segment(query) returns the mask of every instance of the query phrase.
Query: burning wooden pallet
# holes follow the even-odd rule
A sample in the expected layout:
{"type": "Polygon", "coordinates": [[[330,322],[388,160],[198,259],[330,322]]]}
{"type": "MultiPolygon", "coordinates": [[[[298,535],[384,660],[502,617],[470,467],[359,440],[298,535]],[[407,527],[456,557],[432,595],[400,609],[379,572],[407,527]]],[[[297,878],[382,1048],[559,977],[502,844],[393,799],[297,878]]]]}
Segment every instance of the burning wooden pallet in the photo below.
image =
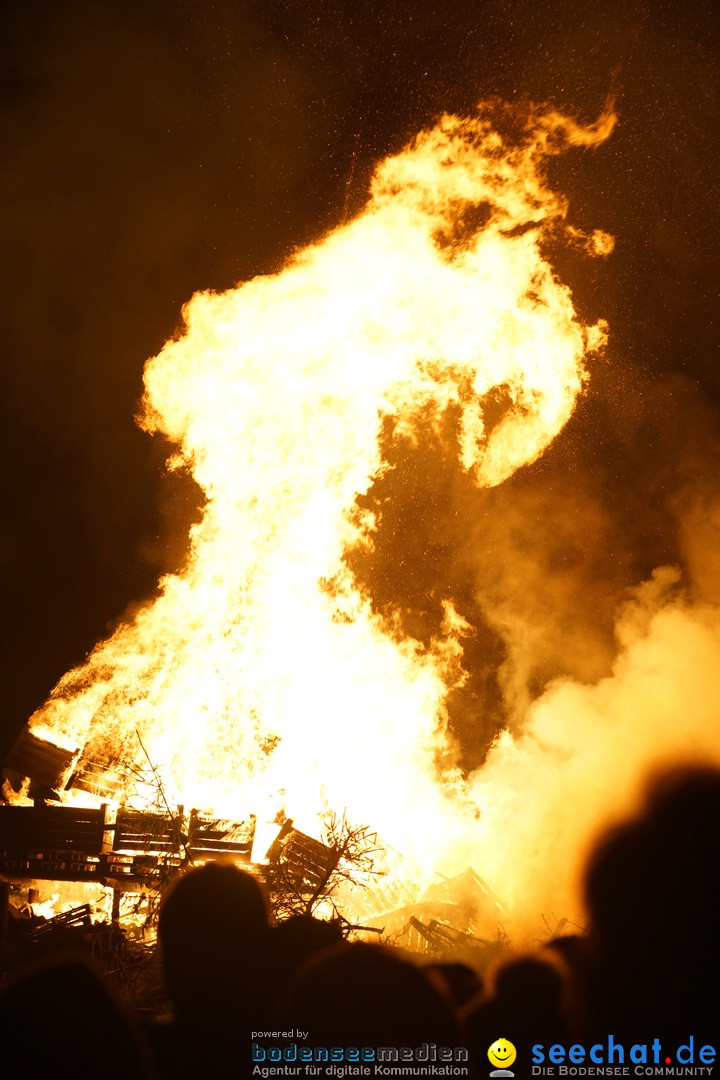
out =
{"type": "Polygon", "coordinates": [[[127,886],[135,884],[151,885],[154,880],[159,882],[176,872],[188,861],[187,848],[186,821],[182,807],[178,807],[176,813],[170,816],[124,808],[119,808],[114,822],[107,826],[112,841],[105,860],[107,880],[114,885],[127,886]]]}
{"type": "Polygon", "coordinates": [[[113,821],[106,804],[99,808],[82,808],[57,805],[23,806],[0,805],[0,876],[44,880],[97,881],[117,887],[136,885],[151,887],[182,867],[222,856],[241,862],[250,862],[255,825],[254,817],[247,822],[220,821],[204,817],[195,810],[186,818],[181,807],[170,816],[121,808],[113,821]]]}
{"type": "Polygon", "coordinates": [[[68,788],[84,791],[109,801],[113,800],[119,802],[134,790],[133,779],[128,770],[121,767],[115,762],[98,762],[81,757],[68,783],[68,788]]]}
{"type": "Polygon", "coordinates": [[[419,952],[445,954],[451,949],[461,945],[483,950],[495,944],[489,940],[458,930],[450,924],[442,922],[436,919],[431,919],[426,923],[416,916],[411,916],[402,933],[407,939],[406,947],[419,952]]]}
{"type": "Polygon", "coordinates": [[[84,808],[60,806],[12,806],[0,805],[0,872],[3,876],[35,879],[84,881],[101,879],[106,826],[106,808],[84,808]]]}
{"type": "Polygon", "coordinates": [[[64,748],[37,737],[25,728],[17,738],[3,764],[3,771],[19,781],[26,778],[49,789],[56,789],[63,786],[63,781],[79,751],[64,748]]]}
{"type": "Polygon", "coordinates": [[[267,854],[267,858],[271,867],[282,872],[284,879],[301,893],[311,893],[324,887],[338,863],[339,855],[334,849],[295,829],[291,818],[287,819],[267,854]]]}
{"type": "Polygon", "coordinates": [[[213,818],[203,814],[196,810],[191,810],[188,833],[188,850],[191,860],[195,863],[226,856],[236,861],[251,862],[256,824],[256,816],[251,814],[245,822],[235,822],[230,820],[213,818]]]}
{"type": "Polygon", "coordinates": [[[49,919],[45,919],[32,926],[28,931],[28,937],[33,940],[40,941],[59,929],[76,928],[88,929],[92,924],[92,911],[91,904],[78,905],[49,919]]]}

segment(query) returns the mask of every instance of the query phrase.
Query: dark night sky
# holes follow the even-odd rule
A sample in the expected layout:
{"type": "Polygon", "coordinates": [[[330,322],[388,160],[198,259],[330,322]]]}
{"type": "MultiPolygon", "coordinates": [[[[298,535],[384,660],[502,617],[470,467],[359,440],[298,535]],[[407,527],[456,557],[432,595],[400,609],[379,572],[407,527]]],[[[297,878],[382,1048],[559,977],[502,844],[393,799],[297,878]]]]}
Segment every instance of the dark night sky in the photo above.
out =
{"type": "MultiPolygon", "coordinates": [[[[580,578],[612,609],[621,593],[661,562],[686,560],[681,534],[687,507],[716,499],[720,437],[718,342],[720,101],[720,17],[714,0],[677,4],[630,0],[550,3],[310,0],[209,0],[4,0],[0,22],[2,402],[2,750],[63,673],[82,658],[132,601],[151,595],[158,572],[178,566],[199,495],[189,482],[163,476],[165,449],[134,426],[144,362],[179,325],[181,305],[198,289],[219,289],[280,267],[293,249],[317,238],[362,204],[372,166],[444,111],[466,112],[492,95],[549,101],[590,121],[611,91],[617,92],[620,123],[609,144],[591,154],[574,154],[552,165],[577,225],[604,228],[618,237],[616,253],[602,264],[569,258],[564,268],[583,312],[608,317],[613,336],[606,360],[593,369],[590,391],[532,486],[517,480],[518,505],[535,507],[537,519],[570,489],[602,518],[602,550],[564,530],[580,578]]],[[[412,541],[392,533],[387,534],[412,563],[412,541]]],[[[558,669],[550,656],[535,674],[540,683],[558,669]]],[[[444,550],[430,523],[422,543],[444,550]]]]}

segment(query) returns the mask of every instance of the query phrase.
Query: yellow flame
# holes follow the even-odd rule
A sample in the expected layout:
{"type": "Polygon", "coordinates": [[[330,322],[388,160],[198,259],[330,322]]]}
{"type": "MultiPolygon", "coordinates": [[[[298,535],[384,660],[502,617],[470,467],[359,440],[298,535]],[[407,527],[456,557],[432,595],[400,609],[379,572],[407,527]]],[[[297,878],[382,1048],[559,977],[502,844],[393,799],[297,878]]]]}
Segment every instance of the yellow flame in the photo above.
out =
{"type": "Polygon", "coordinates": [[[350,546],[373,543],[373,520],[356,502],[382,470],[381,433],[389,421],[399,436],[417,440],[418,417],[457,415],[457,458],[479,485],[496,485],[541,455],[569,418],[585,381],[584,356],[604,343],[606,325],[584,326],[542,251],[544,241],[562,232],[601,255],[612,249],[612,239],[599,232],[587,237],[565,225],[566,201],[546,185],[545,159],[571,146],[595,146],[609,135],[615,119],[611,108],[587,128],[549,109],[506,112],[516,134],[502,138],[491,122],[493,109],[482,107],[472,120],[448,116],[377,168],[368,205],[358,217],[294,257],[281,273],[247,282],[224,294],[197,293],[184,309],[185,331],[146,365],[143,427],[178,444],[172,467],[189,467],[208,498],[183,574],[164,577],[159,596],[96,648],[86,663],[65,676],[31,723],[36,733],[84,749],[88,758],[143,760],[139,738],[173,799],[231,814],[286,808],[310,827],[329,806],[379,830],[386,840],[427,868],[450,858],[449,838],[472,839],[483,800],[454,767],[445,704],[448,689],[462,679],[460,638],[467,628],[446,597],[444,636],[427,651],[375,614],[343,559],[350,546]],[[486,423],[486,400],[499,387],[510,404],[493,428],[486,423]]]}

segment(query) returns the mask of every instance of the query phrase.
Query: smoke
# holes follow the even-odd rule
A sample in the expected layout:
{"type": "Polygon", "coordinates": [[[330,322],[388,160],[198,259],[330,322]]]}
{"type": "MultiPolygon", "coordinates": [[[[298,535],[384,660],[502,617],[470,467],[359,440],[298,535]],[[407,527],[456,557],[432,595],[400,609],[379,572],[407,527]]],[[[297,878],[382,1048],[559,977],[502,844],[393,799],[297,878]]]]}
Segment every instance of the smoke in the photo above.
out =
{"type": "MultiPolygon", "coordinates": [[[[624,421],[625,453],[604,457],[587,437],[589,401],[541,464],[490,495],[494,511],[479,523],[464,554],[476,552],[477,601],[507,647],[500,678],[509,726],[497,738],[471,781],[480,805],[484,805],[485,838],[475,855],[496,890],[513,902],[521,925],[539,930],[541,912],[583,921],[579,884],[588,849],[607,824],[634,809],[648,774],[663,766],[692,762],[720,762],[720,629],[718,541],[719,507],[717,415],[696,385],[679,376],[639,379],[647,414],[633,416],[628,402],[617,401],[611,414],[619,430],[624,421]],[[479,552],[484,533],[494,539],[479,552]]],[[[607,361],[611,375],[619,358],[611,338],[607,361]]]]}
{"type": "Polygon", "coordinates": [[[720,697],[720,611],[715,607],[691,602],[679,583],[679,571],[664,566],[622,608],[616,628],[619,650],[609,675],[595,683],[559,679],[531,706],[520,734],[501,734],[474,780],[477,797],[485,805],[484,839],[477,852],[494,886],[505,893],[526,925],[538,925],[541,912],[582,919],[577,886],[589,844],[608,822],[633,809],[648,772],[667,764],[720,761],[720,727],[717,720],[720,697]]]}

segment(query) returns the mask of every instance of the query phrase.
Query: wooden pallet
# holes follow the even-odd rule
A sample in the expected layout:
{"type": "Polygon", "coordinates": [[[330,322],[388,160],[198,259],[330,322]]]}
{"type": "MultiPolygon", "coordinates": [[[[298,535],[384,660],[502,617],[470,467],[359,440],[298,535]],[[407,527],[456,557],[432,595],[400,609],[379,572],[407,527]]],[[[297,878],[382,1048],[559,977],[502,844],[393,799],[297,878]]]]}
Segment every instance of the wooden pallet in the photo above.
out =
{"type": "Polygon", "coordinates": [[[3,770],[21,777],[27,777],[40,784],[52,789],[60,787],[64,778],[79,750],[68,750],[34,736],[26,727],[19,735],[3,763],[3,770]]]}
{"type": "Polygon", "coordinates": [[[268,852],[267,857],[271,867],[282,871],[285,881],[292,884],[300,893],[311,893],[324,886],[339,861],[339,855],[334,849],[292,827],[292,819],[288,819],[268,852]]]}
{"type": "Polygon", "coordinates": [[[254,818],[240,823],[207,818],[193,811],[188,821],[180,807],[173,817],[121,808],[113,822],[105,805],[99,808],[83,808],[58,805],[26,806],[0,806],[0,875],[11,878],[47,880],[99,881],[117,888],[152,887],[183,867],[223,857],[242,863],[250,863],[255,823],[254,818]]]}

